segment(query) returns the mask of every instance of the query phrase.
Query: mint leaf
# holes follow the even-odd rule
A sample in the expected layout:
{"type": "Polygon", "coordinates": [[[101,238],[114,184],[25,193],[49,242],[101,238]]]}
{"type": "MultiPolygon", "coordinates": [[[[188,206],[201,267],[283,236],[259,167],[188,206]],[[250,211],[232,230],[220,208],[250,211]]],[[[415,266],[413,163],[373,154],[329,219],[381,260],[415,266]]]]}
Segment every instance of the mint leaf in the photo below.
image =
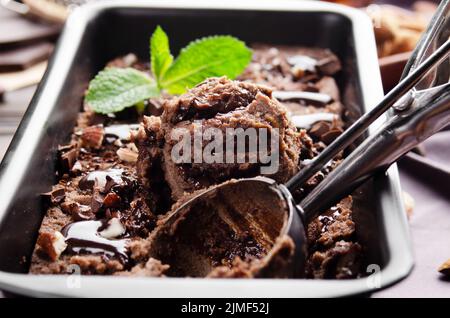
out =
{"type": "Polygon", "coordinates": [[[209,77],[222,76],[226,76],[232,79],[239,75],[245,68],[251,60],[251,50],[246,47],[245,43],[231,36],[210,36],[192,42],[185,48],[181,52],[174,62],[167,71],[160,82],[161,87],[167,89],[170,94],[182,94],[188,89],[203,81],[209,77]]]}
{"type": "Polygon", "coordinates": [[[151,37],[150,42],[151,64],[151,69],[154,76],[158,84],[164,75],[167,70],[171,65],[173,61],[173,57],[170,52],[169,44],[169,40],[167,35],[159,25],[157,27],[151,37]]]}
{"type": "Polygon", "coordinates": [[[149,98],[159,96],[161,89],[165,89],[172,94],[181,94],[190,88],[210,77],[226,76],[232,79],[239,75],[245,68],[251,60],[251,52],[242,41],[230,36],[218,36],[206,37],[192,42],[185,48],[181,52],[177,59],[173,62],[173,57],[170,52],[169,40],[167,35],[159,25],[155,30],[150,40],[151,59],[151,70],[156,82],[147,74],[132,68],[107,68],[102,71],[90,82],[85,101],[95,112],[106,114],[120,111],[126,108],[140,103],[149,98]]]}
{"type": "Polygon", "coordinates": [[[159,96],[159,91],[154,80],[144,73],[132,68],[106,68],[97,74],[95,78],[90,82],[87,94],[86,93],[85,101],[95,112],[104,114],[117,112],[134,105],[139,102],[152,97],[159,96]]]}

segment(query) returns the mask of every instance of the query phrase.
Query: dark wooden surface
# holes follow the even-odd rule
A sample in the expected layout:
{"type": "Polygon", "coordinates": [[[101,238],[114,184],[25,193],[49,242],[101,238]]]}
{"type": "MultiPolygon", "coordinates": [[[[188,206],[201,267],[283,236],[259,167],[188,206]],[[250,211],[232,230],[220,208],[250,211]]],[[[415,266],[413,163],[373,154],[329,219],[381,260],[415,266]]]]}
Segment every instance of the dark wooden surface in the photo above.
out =
{"type": "MultiPolygon", "coordinates": [[[[2,159],[17,127],[29,103],[36,88],[36,86],[29,87],[5,94],[2,101],[0,101],[0,160],[2,159]]],[[[0,7],[0,33],[3,37],[0,36],[0,39],[6,39],[6,34],[16,30],[10,28],[15,23],[11,21],[19,21],[24,20],[15,14],[4,9],[5,8],[0,7]]],[[[16,24],[24,23],[30,26],[29,21],[24,22],[17,22],[16,24]]],[[[0,290],[0,298],[5,296],[0,290]]],[[[0,48],[4,49],[6,47],[0,45],[0,48]]],[[[19,32],[24,32],[20,30],[17,30],[19,32]]]]}

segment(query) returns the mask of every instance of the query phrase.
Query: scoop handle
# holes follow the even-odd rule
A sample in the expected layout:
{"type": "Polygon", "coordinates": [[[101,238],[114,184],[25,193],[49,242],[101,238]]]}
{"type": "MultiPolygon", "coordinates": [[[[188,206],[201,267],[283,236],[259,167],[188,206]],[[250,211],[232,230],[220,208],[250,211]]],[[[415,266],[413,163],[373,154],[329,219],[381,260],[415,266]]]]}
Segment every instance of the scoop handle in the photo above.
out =
{"type": "Polygon", "coordinates": [[[423,91],[416,96],[411,106],[406,110],[396,113],[372,135],[362,143],[305,198],[299,204],[303,210],[305,219],[309,219],[330,206],[338,199],[349,193],[377,171],[386,169],[403,155],[429,137],[450,124],[450,82],[443,85],[423,91]]]}
{"type": "Polygon", "coordinates": [[[294,191],[310,179],[315,174],[319,171],[340,152],[348,147],[364,133],[370,125],[392,107],[396,109],[401,107],[394,107],[399,104],[404,105],[405,103],[402,99],[414,90],[414,86],[420,82],[425,76],[442,63],[450,55],[450,40],[448,40],[443,44],[427,58],[395,87],[373,108],[364,114],[358,119],[316,157],[312,162],[302,169],[286,183],[286,187],[292,191],[294,191]]]}

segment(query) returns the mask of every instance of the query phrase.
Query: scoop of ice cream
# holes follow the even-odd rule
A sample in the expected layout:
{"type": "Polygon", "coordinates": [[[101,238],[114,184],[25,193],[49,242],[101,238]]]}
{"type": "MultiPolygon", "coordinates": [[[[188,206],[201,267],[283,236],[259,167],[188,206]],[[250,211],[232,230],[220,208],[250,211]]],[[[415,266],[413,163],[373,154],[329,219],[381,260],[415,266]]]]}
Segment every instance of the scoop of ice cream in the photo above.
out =
{"type": "Polygon", "coordinates": [[[166,274],[170,276],[183,277],[288,277],[292,275],[292,261],[294,246],[292,241],[286,234],[288,222],[288,206],[279,191],[265,182],[240,181],[230,180],[218,186],[212,186],[205,191],[201,190],[185,196],[174,205],[173,210],[158,222],[158,226],[150,236],[149,256],[171,266],[166,274]]]}
{"type": "Polygon", "coordinates": [[[164,111],[162,118],[163,122],[171,125],[184,121],[191,121],[197,119],[207,119],[212,118],[218,114],[222,114],[231,112],[239,108],[246,108],[255,98],[259,92],[267,96],[271,96],[271,90],[267,87],[253,84],[248,82],[232,81],[224,77],[220,78],[210,78],[198,85],[179,97],[169,100],[163,105],[164,111]]]}
{"type": "Polygon", "coordinates": [[[266,87],[244,82],[232,81],[222,77],[208,79],[183,95],[169,100],[164,105],[164,112],[160,119],[148,118],[143,121],[141,128],[135,139],[139,150],[138,167],[138,174],[143,184],[150,188],[154,169],[155,156],[159,158],[160,163],[174,200],[179,199],[185,192],[189,193],[234,178],[252,177],[263,174],[283,183],[297,172],[301,145],[301,138],[295,127],[289,121],[285,107],[272,97],[271,90],[266,87]],[[186,154],[190,153],[190,160],[180,161],[173,154],[186,154]],[[179,150],[181,137],[188,137],[188,147],[179,150]],[[212,132],[217,133],[223,137],[219,140],[216,135],[208,139],[206,136],[212,132]],[[244,146],[239,148],[239,137],[244,146]],[[260,169],[269,165],[272,169],[260,169]],[[233,140],[234,144],[230,147],[229,140],[233,140]],[[202,140],[196,140],[196,136],[201,136],[202,140]],[[206,159],[205,154],[214,159],[206,159]],[[195,156],[200,153],[200,160],[195,156]]]}

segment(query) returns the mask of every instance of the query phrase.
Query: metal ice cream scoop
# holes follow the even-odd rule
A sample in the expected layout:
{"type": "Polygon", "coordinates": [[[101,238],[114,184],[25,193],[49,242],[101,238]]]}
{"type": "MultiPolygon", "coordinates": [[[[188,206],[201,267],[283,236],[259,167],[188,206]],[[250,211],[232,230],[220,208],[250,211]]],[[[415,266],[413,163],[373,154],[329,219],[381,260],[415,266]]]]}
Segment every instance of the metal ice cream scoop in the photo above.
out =
{"type": "MultiPolygon", "coordinates": [[[[166,227],[162,226],[159,232],[167,234],[175,226],[181,215],[183,220],[187,220],[209,196],[217,198],[222,192],[229,193],[246,190],[245,198],[265,198],[258,208],[259,213],[252,214],[251,208],[221,218],[238,228],[240,232],[250,232],[271,242],[275,241],[274,232],[281,236],[288,234],[295,243],[294,260],[291,266],[293,276],[302,276],[306,259],[306,241],[305,226],[314,217],[354,189],[377,171],[385,169],[424,140],[450,124],[450,65],[448,58],[450,51],[450,0],[444,0],[441,4],[430,26],[415,51],[405,70],[402,81],[373,109],[361,117],[330,145],[314,160],[283,186],[268,178],[258,178],[242,179],[217,185],[193,197],[169,214],[165,221],[166,227]],[[382,126],[362,143],[307,196],[297,205],[291,194],[320,170],[332,159],[364,133],[371,123],[384,114],[387,110],[391,110],[388,118],[382,126]],[[278,210],[277,215],[284,221],[274,224],[275,213],[260,213],[274,208],[278,210]],[[233,217],[244,218],[245,222],[233,222],[233,217]],[[272,232],[268,233],[265,229],[270,228],[272,232]]],[[[210,212],[219,214],[224,212],[218,209],[210,212]]],[[[223,200],[233,200],[227,197],[223,200]]],[[[184,274],[190,277],[189,272],[184,274]]],[[[272,257],[270,252],[267,257],[272,257]]]]}

